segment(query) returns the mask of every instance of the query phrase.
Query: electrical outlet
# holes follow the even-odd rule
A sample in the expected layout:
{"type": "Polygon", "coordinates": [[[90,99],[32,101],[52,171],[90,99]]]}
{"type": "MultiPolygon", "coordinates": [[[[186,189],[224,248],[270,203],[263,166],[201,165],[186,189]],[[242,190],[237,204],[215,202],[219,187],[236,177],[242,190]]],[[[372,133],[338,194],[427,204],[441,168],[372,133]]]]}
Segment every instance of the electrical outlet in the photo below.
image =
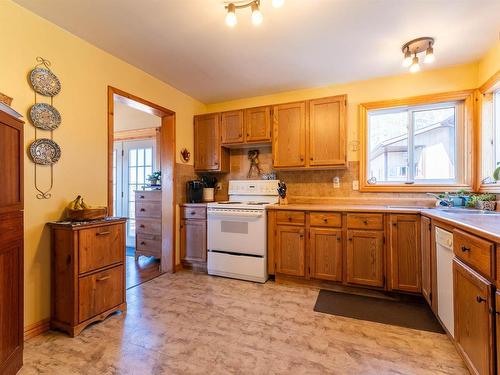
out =
{"type": "Polygon", "coordinates": [[[352,183],[352,189],[357,191],[358,189],[359,191],[359,180],[353,180],[352,183]]]}
{"type": "Polygon", "coordinates": [[[223,190],[222,189],[222,184],[223,183],[219,182],[215,185],[217,186],[215,187],[217,191],[223,190]]]}
{"type": "Polygon", "coordinates": [[[336,189],[340,188],[340,178],[338,176],[334,176],[333,179],[333,187],[336,189]]]}

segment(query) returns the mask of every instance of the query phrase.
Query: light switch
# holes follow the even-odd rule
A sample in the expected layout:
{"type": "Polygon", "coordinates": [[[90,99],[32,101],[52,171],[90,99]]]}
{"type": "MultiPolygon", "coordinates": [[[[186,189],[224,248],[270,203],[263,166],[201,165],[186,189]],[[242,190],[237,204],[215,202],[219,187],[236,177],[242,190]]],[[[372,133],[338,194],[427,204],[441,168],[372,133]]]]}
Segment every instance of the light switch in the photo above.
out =
{"type": "Polygon", "coordinates": [[[353,180],[352,183],[352,189],[357,191],[358,189],[359,191],[359,180],[353,180]]]}
{"type": "Polygon", "coordinates": [[[337,189],[338,188],[340,188],[340,178],[338,176],[334,176],[333,179],[333,187],[337,189]]]}

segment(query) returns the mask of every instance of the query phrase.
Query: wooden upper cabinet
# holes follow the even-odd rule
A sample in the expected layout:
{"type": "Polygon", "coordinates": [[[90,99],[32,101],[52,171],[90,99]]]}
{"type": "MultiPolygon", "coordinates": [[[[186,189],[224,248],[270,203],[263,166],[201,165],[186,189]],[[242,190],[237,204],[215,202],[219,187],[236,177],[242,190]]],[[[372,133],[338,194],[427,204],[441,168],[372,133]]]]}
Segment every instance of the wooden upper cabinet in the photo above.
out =
{"type": "Polygon", "coordinates": [[[332,97],[314,100],[309,101],[309,166],[342,166],[346,164],[346,128],[345,124],[346,100],[346,95],[332,97]]]}
{"type": "Polygon", "coordinates": [[[422,216],[421,219],[420,231],[421,235],[421,246],[422,252],[421,256],[422,260],[421,265],[421,270],[422,278],[421,283],[422,293],[424,297],[427,301],[429,305],[432,305],[432,256],[431,258],[432,248],[431,225],[431,221],[428,217],[422,216]]]}
{"type": "Polygon", "coordinates": [[[235,110],[237,111],[223,112],[221,115],[221,124],[222,144],[236,144],[244,142],[244,110],[235,110]]]}
{"type": "Polygon", "coordinates": [[[273,108],[273,166],[276,168],[283,168],[306,167],[306,102],[293,103],[278,105],[273,108]]]}
{"type": "Polygon", "coordinates": [[[305,276],[305,242],[304,238],[305,228],[301,226],[278,225],[276,231],[276,272],[288,275],[297,276],[305,276]]]}
{"type": "Polygon", "coordinates": [[[342,281],[342,233],[341,229],[311,228],[309,232],[310,234],[309,246],[310,252],[310,274],[311,278],[335,281],[342,281]]]}
{"type": "Polygon", "coordinates": [[[384,246],[383,242],[384,235],[383,231],[353,230],[348,230],[347,235],[348,239],[347,243],[346,260],[347,267],[346,274],[346,281],[351,284],[379,287],[384,287],[384,246]]]}
{"type": "Polygon", "coordinates": [[[246,133],[245,136],[245,142],[249,143],[258,142],[271,142],[271,107],[265,106],[266,107],[261,107],[246,109],[244,116],[246,133]]]}
{"type": "Polygon", "coordinates": [[[391,289],[396,290],[417,293],[421,291],[421,277],[420,234],[420,223],[418,215],[390,215],[390,271],[391,289]]]}
{"type": "Polygon", "coordinates": [[[220,122],[221,117],[219,113],[210,114],[195,116],[194,121],[194,140],[195,144],[194,151],[194,167],[196,171],[203,171],[224,172],[229,170],[229,154],[227,149],[221,147],[220,122]]]}
{"type": "Polygon", "coordinates": [[[454,297],[454,335],[458,350],[462,353],[465,360],[472,369],[474,374],[495,374],[493,363],[493,340],[493,315],[489,313],[492,308],[492,292],[491,283],[455,258],[453,265],[454,285],[453,283],[454,297]]]}

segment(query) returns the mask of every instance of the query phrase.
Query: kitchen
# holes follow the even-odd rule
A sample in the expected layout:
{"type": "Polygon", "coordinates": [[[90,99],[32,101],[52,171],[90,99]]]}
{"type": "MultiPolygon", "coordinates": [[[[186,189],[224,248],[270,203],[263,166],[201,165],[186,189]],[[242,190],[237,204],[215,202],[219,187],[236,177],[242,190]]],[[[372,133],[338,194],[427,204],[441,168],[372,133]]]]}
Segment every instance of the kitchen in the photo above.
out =
{"type": "Polygon", "coordinates": [[[151,2],[83,2],[8,0],[0,3],[0,19],[7,49],[12,51],[1,64],[7,73],[1,87],[1,154],[13,167],[0,167],[7,194],[0,201],[0,268],[6,276],[0,279],[0,374],[19,374],[166,373],[311,373],[500,374],[500,209],[499,205],[500,53],[496,0],[425,3],[383,0],[366,3],[292,0],[151,2]],[[114,95],[162,121],[154,135],[159,149],[155,184],[135,183],[135,213],[112,219],[114,196],[112,173],[114,95]],[[144,260],[153,254],[160,265],[153,279],[129,288],[124,281],[125,225],[134,218],[138,255],[144,260]],[[109,213],[104,219],[69,222],[67,205],[81,192],[87,203],[109,213]],[[37,167],[30,148],[42,136],[59,145],[59,162],[37,167]],[[60,129],[40,129],[31,113],[34,91],[36,103],[58,108],[60,129]],[[60,94],[41,96],[29,73],[39,67],[58,77],[60,94]],[[133,31],[128,23],[132,17],[138,18],[133,31]],[[423,15],[427,22],[417,22],[414,14],[423,15]],[[144,17],[162,22],[139,22],[144,17]]]}

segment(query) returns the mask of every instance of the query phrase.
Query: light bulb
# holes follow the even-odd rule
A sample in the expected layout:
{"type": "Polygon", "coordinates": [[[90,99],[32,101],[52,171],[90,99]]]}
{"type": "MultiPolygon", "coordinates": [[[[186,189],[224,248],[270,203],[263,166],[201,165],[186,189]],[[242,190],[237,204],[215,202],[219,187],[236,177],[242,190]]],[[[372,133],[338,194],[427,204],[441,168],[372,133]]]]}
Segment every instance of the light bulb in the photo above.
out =
{"type": "Polygon", "coordinates": [[[415,53],[414,59],[413,57],[412,63],[409,69],[409,70],[411,73],[415,73],[420,71],[419,59],[418,58],[415,53]]]}
{"type": "Polygon", "coordinates": [[[279,8],[283,6],[285,2],[285,0],[272,0],[272,6],[275,8],[279,8]]]}
{"type": "Polygon", "coordinates": [[[426,50],[426,54],[424,59],[424,63],[431,63],[435,61],[435,57],[433,52],[433,48],[430,44],[429,46],[426,50]]]}
{"type": "Polygon", "coordinates": [[[251,6],[252,12],[251,18],[252,20],[252,24],[256,26],[261,24],[263,21],[263,16],[259,8],[259,5],[255,2],[253,2],[251,6]]]}
{"type": "Polygon", "coordinates": [[[234,4],[233,3],[229,3],[227,7],[228,11],[226,15],[225,21],[227,26],[232,27],[234,27],[237,23],[237,19],[235,11],[236,9],[234,4]]]}
{"type": "Polygon", "coordinates": [[[412,60],[411,53],[409,49],[410,48],[407,48],[405,53],[404,56],[403,64],[402,62],[403,67],[408,67],[412,64],[412,60]]]}

